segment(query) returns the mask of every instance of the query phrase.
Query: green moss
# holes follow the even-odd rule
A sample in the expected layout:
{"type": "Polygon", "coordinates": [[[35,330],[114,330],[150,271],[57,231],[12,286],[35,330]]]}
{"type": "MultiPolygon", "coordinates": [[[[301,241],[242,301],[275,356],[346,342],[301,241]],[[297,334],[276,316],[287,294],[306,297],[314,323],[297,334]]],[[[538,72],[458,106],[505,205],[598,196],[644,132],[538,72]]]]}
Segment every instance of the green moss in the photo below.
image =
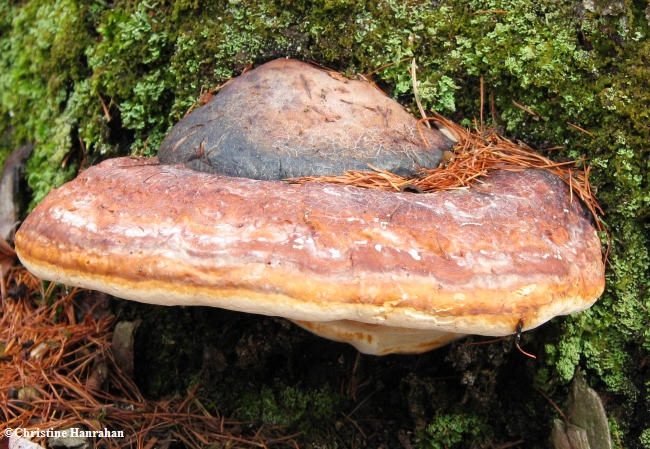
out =
{"type": "Polygon", "coordinates": [[[35,148],[34,155],[27,168],[29,182],[35,193],[34,205],[53,187],[58,186],[74,174],[75,159],[62,168],[63,159],[76,148],[72,138],[76,133],[76,117],[69,115],[70,95],[76,86],[88,73],[84,60],[83,50],[91,41],[87,24],[88,7],[79,5],[75,1],[61,0],[54,2],[44,2],[32,1],[20,6],[7,7],[11,23],[5,21],[3,37],[0,41],[0,116],[10,118],[2,124],[4,133],[10,133],[10,140],[3,142],[3,151],[9,151],[27,141],[38,142],[35,148]]]}
{"type": "Polygon", "coordinates": [[[650,428],[648,428],[644,430],[639,438],[639,441],[641,445],[641,447],[646,448],[650,448],[650,428]]]}
{"type": "Polygon", "coordinates": [[[242,419],[257,422],[261,422],[273,426],[279,425],[284,426],[295,426],[304,431],[310,431],[327,421],[332,421],[339,406],[340,399],[330,391],[328,387],[324,387],[314,390],[305,389],[297,386],[289,386],[279,383],[272,386],[264,386],[261,391],[255,392],[250,390],[244,393],[240,401],[241,407],[240,415],[242,419]]]}
{"type": "MultiPolygon", "coordinates": [[[[507,136],[541,148],[562,145],[553,157],[587,157],[592,167],[591,179],[601,203],[611,241],[605,294],[591,310],[551,323],[526,337],[527,349],[538,354],[537,362],[513,358],[501,365],[484,365],[489,351],[476,353],[477,362],[461,370],[468,380],[487,370],[502,385],[517,371],[527,403],[538,404],[538,408],[517,407],[505,393],[477,389],[477,384],[456,385],[469,397],[484,395],[510,413],[509,419],[494,424],[490,431],[504,440],[520,438],[528,421],[550,429],[550,415],[532,384],[561,404],[576,367],[582,367],[596,390],[614,398],[606,403],[626,447],[647,447],[650,389],[642,362],[650,351],[650,241],[650,42],[646,5],[643,1],[593,2],[501,0],[445,1],[441,2],[334,0],[280,2],[275,0],[218,2],[209,5],[192,0],[136,2],[125,1],[33,0],[0,4],[0,158],[27,141],[38,142],[26,171],[36,204],[49,190],[73,176],[85,155],[89,163],[144,148],[152,156],[168,130],[207,88],[215,88],[250,64],[286,56],[315,61],[350,74],[367,73],[385,64],[395,63],[372,76],[385,90],[414,111],[410,59],[415,57],[422,104],[470,125],[479,114],[481,77],[486,91],[485,121],[502,129],[507,136]],[[520,108],[515,102],[535,111],[535,117],[520,108]],[[582,127],[592,134],[582,133],[568,123],[582,127]]],[[[311,405],[319,403],[320,386],[306,385],[293,392],[286,384],[261,380],[249,380],[260,397],[250,396],[246,406],[251,415],[270,422],[302,421],[311,405]]],[[[412,419],[432,429],[450,428],[448,445],[481,439],[468,428],[491,414],[485,409],[463,412],[444,400],[440,409],[412,419]]],[[[169,369],[178,370],[189,380],[191,369],[201,370],[201,352],[189,345],[178,348],[180,328],[171,322],[164,325],[167,340],[158,342],[158,358],[180,357],[169,369]]],[[[163,372],[151,386],[150,393],[186,388],[185,382],[171,383],[163,372]]],[[[423,444],[443,444],[435,432],[423,434],[423,444]]],[[[212,391],[215,400],[229,401],[223,391],[212,391]]],[[[210,334],[207,325],[196,330],[210,334]]],[[[156,353],[146,363],[156,364],[156,353]]]]}
{"type": "Polygon", "coordinates": [[[457,414],[448,414],[437,416],[426,427],[420,434],[417,447],[421,449],[442,449],[470,447],[474,441],[487,441],[489,437],[488,431],[489,427],[478,417],[474,415],[466,413],[459,413],[457,414]]]}

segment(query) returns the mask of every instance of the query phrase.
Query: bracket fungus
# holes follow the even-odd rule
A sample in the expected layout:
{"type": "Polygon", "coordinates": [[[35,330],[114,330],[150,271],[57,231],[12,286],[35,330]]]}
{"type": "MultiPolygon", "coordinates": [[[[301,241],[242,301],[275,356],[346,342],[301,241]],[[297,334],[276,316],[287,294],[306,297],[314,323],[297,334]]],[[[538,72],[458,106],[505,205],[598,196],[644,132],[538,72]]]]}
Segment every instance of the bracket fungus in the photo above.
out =
{"type": "MultiPolygon", "coordinates": [[[[26,219],[16,236],[16,251],[23,264],[39,278],[100,290],[122,298],[163,305],[203,305],[287,318],[318,335],[353,344],[362,352],[376,354],[425,352],[467,334],[498,336],[512,334],[523,322],[523,329],[531,329],[554,317],[588,308],[604,290],[604,273],[599,238],[580,202],[573,200],[569,187],[558,177],[543,170],[495,171],[479,189],[461,189],[422,194],[376,190],[316,182],[298,185],[276,180],[263,180],[269,173],[252,164],[247,177],[213,173],[222,167],[217,159],[203,159],[212,152],[204,149],[199,157],[161,163],[158,159],[122,158],[108,160],[86,170],[74,180],[51,192],[26,219]],[[192,170],[193,164],[208,164],[208,172],[192,170]]],[[[213,147],[236,138],[234,133],[200,137],[184,155],[191,155],[206,141],[213,147]]],[[[163,148],[179,151],[187,140],[173,130],[163,148]]],[[[265,167],[270,157],[263,148],[258,162],[265,167]]],[[[312,99],[321,92],[307,82],[312,99]]],[[[337,157],[323,165],[336,171],[337,157]]],[[[308,96],[303,82],[293,87],[308,96]]],[[[303,171],[290,171],[279,176],[302,175],[303,171]]],[[[194,112],[203,117],[215,109],[194,112]]],[[[249,143],[234,144],[237,151],[249,143]]],[[[194,125],[183,124],[186,133],[194,125]]]]}
{"type": "Polygon", "coordinates": [[[522,318],[528,330],[555,316],[588,308],[603,291],[604,283],[599,240],[579,202],[570,200],[568,189],[560,179],[542,171],[500,172],[490,177],[484,191],[456,190],[427,194],[398,193],[319,183],[293,185],[277,181],[262,181],[202,173],[178,165],[161,165],[154,159],[117,158],[90,168],[71,182],[49,194],[27,218],[16,236],[17,253],[25,266],[39,277],[107,292],[118,297],[159,304],[207,305],[261,314],[283,316],[316,333],[337,340],[347,340],[367,353],[414,352],[430,349],[463,334],[511,335],[522,318]]]}
{"type": "Polygon", "coordinates": [[[209,103],[186,116],[174,126],[157,152],[161,163],[185,163],[188,167],[202,171],[265,180],[341,174],[346,170],[366,170],[369,164],[399,175],[414,175],[419,167],[436,167],[441,160],[443,152],[454,145],[436,129],[417,129],[417,120],[398,103],[386,96],[368,82],[347,79],[337,72],[323,70],[306,63],[288,59],[277,59],[245,73],[226,85],[209,103]],[[419,132],[423,133],[428,145],[424,144],[419,132]]]}

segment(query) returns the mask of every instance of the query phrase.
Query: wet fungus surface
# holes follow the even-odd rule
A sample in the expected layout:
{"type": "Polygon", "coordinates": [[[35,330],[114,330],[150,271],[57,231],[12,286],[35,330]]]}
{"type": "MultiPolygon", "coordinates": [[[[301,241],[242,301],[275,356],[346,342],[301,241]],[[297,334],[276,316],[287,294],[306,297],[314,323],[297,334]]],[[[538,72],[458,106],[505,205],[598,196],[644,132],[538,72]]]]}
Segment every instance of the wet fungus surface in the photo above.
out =
{"type": "MultiPolygon", "coordinates": [[[[161,165],[154,159],[118,158],[104,162],[83,172],[78,178],[50,194],[25,221],[16,237],[17,253],[27,268],[42,278],[108,292],[119,297],[160,304],[208,305],[310,322],[348,320],[375,325],[425,330],[417,334],[418,345],[441,331],[459,334],[505,335],[512,333],[522,318],[528,330],[555,316],[588,308],[602,292],[604,282],[599,239],[578,201],[570,201],[568,189],[558,178],[541,171],[501,172],[489,178],[485,191],[461,190],[427,194],[397,193],[318,183],[297,186],[277,181],[261,181],[201,173],[179,165],[161,165]]],[[[318,328],[302,325],[321,334],[327,333],[322,324],[318,328]]],[[[365,348],[369,352],[384,352],[383,343],[377,349],[365,348]]],[[[392,351],[415,351],[389,345],[392,351]]]]}

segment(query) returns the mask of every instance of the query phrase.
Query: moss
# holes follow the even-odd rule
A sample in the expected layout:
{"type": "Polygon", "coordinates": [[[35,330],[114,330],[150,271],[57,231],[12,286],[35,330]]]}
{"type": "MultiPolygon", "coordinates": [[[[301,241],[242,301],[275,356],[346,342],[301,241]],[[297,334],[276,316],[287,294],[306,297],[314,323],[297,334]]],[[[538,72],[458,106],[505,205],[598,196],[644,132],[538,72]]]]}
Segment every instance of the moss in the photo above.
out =
{"type": "Polygon", "coordinates": [[[639,441],[641,445],[641,447],[646,448],[650,448],[650,428],[646,428],[642,433],[639,438],[639,441]]]}
{"type": "Polygon", "coordinates": [[[76,123],[77,118],[70,110],[80,103],[71,95],[77,88],[76,83],[82,82],[89,72],[85,64],[84,49],[91,41],[87,20],[90,6],[83,6],[73,1],[63,0],[54,2],[29,2],[23,5],[10,7],[9,14],[12,20],[4,26],[3,38],[0,43],[0,115],[10,119],[1,125],[10,136],[9,140],[3,143],[3,151],[7,152],[27,141],[38,142],[32,159],[27,166],[28,180],[35,194],[34,205],[52,188],[61,184],[75,173],[76,159],[64,164],[65,157],[78,146],[73,137],[77,134],[76,123]]]}
{"type": "Polygon", "coordinates": [[[434,417],[430,424],[420,433],[417,447],[421,449],[441,449],[470,447],[474,441],[486,441],[490,437],[487,433],[488,426],[477,416],[463,412],[455,414],[447,414],[434,417]]]}
{"type": "MultiPolygon", "coordinates": [[[[35,204],[51,189],[73,176],[85,156],[89,163],[147,147],[147,154],[153,155],[170,126],[196,101],[202,89],[215,88],[250,64],[285,56],[315,61],[353,75],[395,62],[372,76],[389,93],[414,111],[409,59],[416,58],[420,94],[425,105],[470,125],[479,114],[481,77],[486,90],[484,120],[511,137],[541,148],[562,145],[553,157],[587,157],[612,244],[607,271],[607,289],[597,304],[586,312],[558,320],[525,336],[524,342],[538,357],[536,363],[505,352],[496,358],[487,350],[445,352],[413,359],[452,364],[453,368],[431,372],[385,359],[375,362],[380,371],[418,379],[397,385],[380,376],[374,380],[380,392],[389,383],[421,405],[406,406],[396,397],[389,400],[413,422],[409,431],[422,431],[423,444],[443,444],[426,430],[458,425],[449,438],[461,438],[462,444],[480,443],[481,435],[469,431],[471,422],[490,423],[488,430],[499,441],[514,441],[527,432],[526,423],[537,422],[541,433],[549,431],[554,410],[532,387],[535,386],[561,405],[576,367],[583,367],[592,386],[610,401],[605,402],[626,447],[647,447],[650,394],[647,364],[641,363],[650,351],[650,246],[648,241],[650,210],[650,31],[644,1],[576,2],[565,0],[394,1],[324,0],[198,2],[194,0],[88,2],[31,0],[20,2],[0,2],[0,158],[27,140],[39,142],[26,169],[35,204]],[[508,385],[520,386],[524,404],[517,404],[503,389],[508,385]],[[492,421],[487,403],[503,409],[504,418],[492,421]],[[426,397],[440,394],[439,409],[426,406],[426,397]],[[440,384],[436,376],[460,377],[462,381],[440,384]],[[468,403],[465,411],[455,407],[451,397],[468,403]],[[533,116],[516,104],[536,112],[533,116]]],[[[302,384],[289,394],[288,383],[263,380],[258,365],[283,358],[270,347],[231,340],[231,345],[248,348],[252,362],[206,393],[237,408],[235,395],[226,393],[242,379],[261,396],[247,402],[250,414],[277,422],[301,421],[322,390],[318,382],[302,384]]],[[[203,352],[190,343],[204,334],[215,340],[224,340],[206,325],[193,326],[190,339],[178,338],[189,321],[177,318],[157,324],[165,331],[145,363],[167,367],[146,389],[150,395],[186,388],[190,379],[203,376],[203,352]],[[173,383],[165,372],[182,373],[181,380],[173,383]]],[[[284,339],[300,346],[298,333],[284,339]]],[[[271,326],[275,336],[284,334],[283,327],[271,326]]],[[[142,332],[155,332],[156,323],[144,327],[142,332]]],[[[333,381],[328,391],[340,389],[333,381]]]]}
{"type": "Polygon", "coordinates": [[[280,382],[272,386],[265,386],[259,391],[248,390],[242,396],[240,402],[241,409],[239,414],[242,419],[262,423],[273,426],[293,426],[302,431],[312,431],[325,421],[331,421],[339,407],[340,399],[326,387],[313,390],[303,388],[299,386],[289,386],[280,382]]]}

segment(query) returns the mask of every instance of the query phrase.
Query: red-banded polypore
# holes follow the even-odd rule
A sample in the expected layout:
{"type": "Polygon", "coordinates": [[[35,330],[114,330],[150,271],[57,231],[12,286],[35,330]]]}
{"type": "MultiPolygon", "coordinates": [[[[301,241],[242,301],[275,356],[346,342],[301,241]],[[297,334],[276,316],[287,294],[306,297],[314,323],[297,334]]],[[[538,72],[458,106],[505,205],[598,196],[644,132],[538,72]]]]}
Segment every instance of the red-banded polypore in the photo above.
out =
{"type": "Polygon", "coordinates": [[[191,114],[170,133],[161,150],[162,164],[158,159],[124,158],[108,160],[81,173],[76,179],[51,192],[26,219],[15,237],[16,251],[26,268],[44,279],[103,291],[122,298],[163,305],[202,305],[287,318],[318,335],[355,345],[360,351],[375,354],[424,352],[467,334],[501,336],[536,327],[555,316],[587,309],[604,291],[604,271],[599,240],[588,213],[561,178],[542,170],[496,171],[484,179],[481,187],[419,194],[382,191],[315,182],[296,185],[273,179],[278,176],[306,176],[362,167],[371,162],[383,169],[416,173],[419,161],[439,162],[443,150],[452,144],[436,130],[421,130],[432,149],[418,140],[417,121],[369,85],[335,76],[296,61],[275,61],[252,71],[232,83],[209,104],[191,114]],[[361,123],[358,115],[365,110],[369,118],[361,123]],[[264,120],[257,120],[255,108],[264,113],[264,120]]]}
{"type": "Polygon", "coordinates": [[[571,201],[567,186],[557,177],[543,171],[497,172],[478,190],[453,190],[428,194],[398,193],[319,183],[293,185],[278,181],[261,181],[201,173],[179,165],[160,165],[156,159],[123,158],[108,160],[81,173],[75,180],[50,193],[26,219],[16,236],[16,249],[22,263],[37,276],[59,282],[103,291],[122,298],[164,305],[201,305],[285,317],[318,334],[353,344],[364,353],[423,352],[466,334],[499,336],[513,333],[521,320],[528,330],[556,316],[588,308],[602,292],[604,281],[599,239],[579,201],[571,201]]]}

